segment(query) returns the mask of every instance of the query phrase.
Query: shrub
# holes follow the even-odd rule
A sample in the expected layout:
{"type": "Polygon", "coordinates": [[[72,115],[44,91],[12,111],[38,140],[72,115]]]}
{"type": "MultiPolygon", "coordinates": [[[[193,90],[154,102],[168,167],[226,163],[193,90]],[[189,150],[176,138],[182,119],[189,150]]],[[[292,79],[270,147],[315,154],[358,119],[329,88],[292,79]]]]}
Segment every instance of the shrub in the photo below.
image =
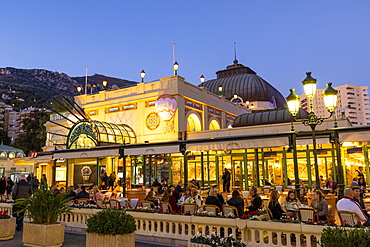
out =
{"type": "Polygon", "coordinates": [[[22,198],[17,200],[14,205],[21,209],[17,212],[28,212],[29,216],[33,219],[33,223],[40,224],[57,224],[58,218],[61,214],[66,213],[72,213],[71,209],[68,205],[68,202],[70,202],[71,198],[66,198],[66,193],[56,195],[52,187],[50,187],[43,190],[39,189],[35,190],[33,195],[28,198],[22,198]]]}
{"type": "Polygon", "coordinates": [[[333,227],[329,227],[324,229],[322,233],[321,241],[320,245],[323,247],[350,247],[369,246],[370,240],[370,231],[366,230],[363,228],[351,228],[337,227],[331,228],[333,227]]]}
{"type": "Polygon", "coordinates": [[[126,213],[126,211],[113,209],[105,209],[95,214],[87,220],[87,233],[95,233],[103,235],[119,235],[133,233],[136,229],[136,225],[134,217],[126,213]]]}

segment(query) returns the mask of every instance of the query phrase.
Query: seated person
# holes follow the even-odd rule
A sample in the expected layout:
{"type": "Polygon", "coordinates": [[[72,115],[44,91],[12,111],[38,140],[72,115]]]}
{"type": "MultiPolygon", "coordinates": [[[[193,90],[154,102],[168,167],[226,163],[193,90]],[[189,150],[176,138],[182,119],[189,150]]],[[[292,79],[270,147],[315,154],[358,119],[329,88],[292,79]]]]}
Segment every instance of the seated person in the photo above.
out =
{"type": "Polygon", "coordinates": [[[185,194],[183,194],[179,201],[179,203],[192,203],[193,201],[191,197],[191,190],[187,188],[185,191],[185,194]]]}
{"type": "Polygon", "coordinates": [[[296,198],[296,195],[294,190],[290,190],[288,193],[288,194],[283,203],[282,208],[284,212],[288,211],[287,207],[288,208],[293,208],[298,209],[298,205],[300,205],[301,204],[298,198],[296,198]]]}
{"type": "Polygon", "coordinates": [[[335,193],[337,188],[337,184],[334,182],[332,177],[329,177],[328,180],[327,184],[326,182],[326,186],[329,190],[330,188],[330,192],[332,193],[335,193]]]}
{"type": "Polygon", "coordinates": [[[66,197],[68,198],[73,197],[77,194],[76,193],[74,190],[74,186],[69,186],[68,189],[66,197]]]}
{"type": "Polygon", "coordinates": [[[162,200],[165,202],[169,203],[171,206],[173,212],[178,212],[179,209],[177,203],[176,198],[172,195],[173,191],[169,188],[167,188],[164,193],[163,196],[162,200]]]}
{"type": "Polygon", "coordinates": [[[359,218],[361,222],[363,222],[366,227],[370,226],[370,222],[368,219],[368,218],[363,212],[361,208],[356,202],[352,200],[353,196],[353,190],[350,188],[348,188],[344,190],[344,197],[338,201],[336,205],[338,211],[346,211],[355,213],[359,218]]]}
{"type": "Polygon", "coordinates": [[[76,199],[81,198],[85,198],[90,199],[90,196],[88,192],[86,192],[86,190],[85,186],[81,186],[81,191],[73,197],[76,199]]]}
{"type": "Polygon", "coordinates": [[[99,189],[102,190],[107,190],[107,186],[104,181],[102,181],[100,186],[99,189]]]}
{"type": "Polygon", "coordinates": [[[355,187],[352,187],[353,192],[353,196],[352,200],[356,202],[361,208],[364,213],[364,214],[368,216],[367,213],[369,210],[370,212],[370,207],[365,207],[364,201],[361,198],[361,191],[360,187],[359,187],[353,186],[355,187]]]}
{"type": "MultiPolygon", "coordinates": [[[[221,204],[225,204],[225,201],[223,197],[221,192],[219,190],[218,185],[215,185],[211,187],[214,188],[218,190],[217,197],[221,203],[221,204]]],[[[211,190],[207,193],[210,195],[211,190]]]]}
{"type": "Polygon", "coordinates": [[[103,200],[104,198],[104,196],[99,189],[97,185],[96,184],[93,188],[93,197],[92,199],[95,203],[96,201],[97,200],[103,200]]]}
{"type": "Polygon", "coordinates": [[[277,190],[273,190],[270,194],[270,197],[268,207],[270,210],[272,215],[272,219],[277,219],[277,220],[281,219],[282,216],[287,216],[289,220],[289,218],[293,217],[293,213],[291,212],[284,212],[282,209],[280,204],[278,200],[280,196],[278,191],[277,190]]]}
{"type": "Polygon", "coordinates": [[[199,208],[202,204],[202,199],[198,193],[198,190],[194,189],[192,189],[191,192],[191,196],[195,204],[196,203],[198,206],[199,208]]]}
{"type": "Polygon", "coordinates": [[[238,211],[239,217],[244,214],[244,201],[241,197],[240,192],[238,190],[234,190],[232,193],[232,198],[231,198],[227,201],[227,205],[234,206],[238,211]]]}
{"type": "Polygon", "coordinates": [[[149,191],[148,194],[144,199],[145,201],[149,201],[154,203],[155,206],[158,206],[158,200],[154,197],[154,193],[153,191],[149,191]]]}
{"type": "Polygon", "coordinates": [[[252,197],[251,204],[248,208],[248,211],[251,212],[255,211],[260,209],[262,205],[262,201],[261,197],[257,194],[257,188],[253,186],[249,188],[249,193],[252,197]]]}
{"type": "Polygon", "coordinates": [[[328,209],[328,204],[324,198],[322,192],[319,190],[314,190],[312,194],[313,198],[310,206],[314,209],[315,209],[316,214],[315,212],[316,219],[320,220],[321,221],[326,221],[328,220],[327,216],[329,212],[328,209]]]}
{"type": "Polygon", "coordinates": [[[223,211],[222,210],[222,204],[218,198],[217,196],[219,191],[218,190],[217,188],[212,188],[209,193],[209,195],[206,199],[205,204],[208,205],[214,205],[218,207],[219,207],[219,212],[223,211]]]}

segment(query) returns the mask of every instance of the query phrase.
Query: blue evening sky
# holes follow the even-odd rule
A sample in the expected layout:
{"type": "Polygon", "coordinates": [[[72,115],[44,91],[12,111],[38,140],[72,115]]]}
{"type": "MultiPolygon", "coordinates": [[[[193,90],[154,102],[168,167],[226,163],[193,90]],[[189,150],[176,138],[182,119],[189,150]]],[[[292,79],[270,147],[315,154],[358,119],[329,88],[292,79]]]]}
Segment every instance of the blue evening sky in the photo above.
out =
{"type": "Polygon", "coordinates": [[[172,1],[158,0],[134,1],[112,0],[18,1],[0,0],[0,67],[33,68],[41,68],[66,73],[71,76],[85,76],[85,66],[89,67],[89,75],[96,73],[131,80],[140,81],[140,72],[143,68],[147,73],[146,81],[153,80],[173,75],[172,42],[176,42],[176,59],[179,64],[179,75],[185,77],[188,82],[198,85],[201,73],[208,79],[214,79],[216,71],[223,69],[233,61],[233,43],[237,42],[237,58],[239,62],[251,68],[285,95],[289,94],[289,88],[295,87],[300,94],[303,90],[300,83],[305,77],[305,71],[312,71],[312,76],[318,79],[318,88],[324,88],[326,82],[332,81],[334,86],[349,83],[357,85],[370,85],[370,0],[325,0],[298,1],[278,0],[246,0],[172,1]]]}

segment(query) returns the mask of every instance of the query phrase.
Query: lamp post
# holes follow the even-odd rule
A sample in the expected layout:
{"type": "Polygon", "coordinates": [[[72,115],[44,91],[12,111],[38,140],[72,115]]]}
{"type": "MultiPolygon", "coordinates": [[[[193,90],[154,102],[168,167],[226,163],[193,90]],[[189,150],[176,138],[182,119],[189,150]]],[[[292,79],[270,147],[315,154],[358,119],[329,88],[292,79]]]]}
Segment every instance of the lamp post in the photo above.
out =
{"type": "MultiPolygon", "coordinates": [[[[329,118],[332,116],[337,103],[337,90],[331,87],[331,83],[327,83],[327,87],[323,94],[325,106],[330,113],[330,117],[317,117],[314,112],[313,107],[313,100],[316,95],[316,84],[317,80],[311,77],[311,72],[306,72],[307,77],[302,81],[306,97],[309,99],[310,105],[310,110],[308,118],[297,119],[296,116],[299,110],[300,98],[294,91],[294,89],[290,89],[291,92],[289,96],[286,98],[289,111],[295,120],[301,122],[306,126],[311,126],[313,145],[313,149],[315,172],[316,182],[316,189],[320,189],[319,176],[318,162],[316,142],[316,135],[315,130],[317,125],[321,125],[324,120],[329,118]]],[[[294,132],[294,127],[292,124],[292,129],[294,132]]]]}
{"type": "MultiPolygon", "coordinates": [[[[96,88],[96,84],[90,83],[87,85],[90,89],[90,94],[92,94],[92,91],[95,86],[96,88]]],[[[87,93],[87,92],[86,91],[86,93],[87,93]]]]}
{"type": "Polygon", "coordinates": [[[173,63],[174,67],[174,75],[177,75],[177,72],[179,65],[176,60],[174,64],[173,63]]]}
{"type": "Polygon", "coordinates": [[[143,84],[146,73],[143,69],[140,73],[140,75],[142,79],[142,81],[141,81],[143,84]]]}

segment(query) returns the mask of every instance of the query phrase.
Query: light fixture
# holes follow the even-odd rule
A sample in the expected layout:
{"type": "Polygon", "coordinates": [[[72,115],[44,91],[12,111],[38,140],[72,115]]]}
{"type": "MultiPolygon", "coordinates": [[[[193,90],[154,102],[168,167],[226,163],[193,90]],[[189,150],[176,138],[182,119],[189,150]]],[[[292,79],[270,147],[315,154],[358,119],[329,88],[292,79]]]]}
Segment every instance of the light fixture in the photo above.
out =
{"type": "Polygon", "coordinates": [[[295,93],[295,89],[290,89],[290,93],[291,92],[286,99],[287,101],[288,109],[292,116],[297,116],[295,115],[299,112],[300,100],[300,96],[299,96],[295,93]]]}
{"type": "Polygon", "coordinates": [[[179,65],[176,60],[174,64],[173,63],[174,67],[174,75],[177,75],[177,72],[179,65]]]}
{"type": "Polygon", "coordinates": [[[311,76],[311,72],[306,72],[306,77],[302,82],[304,89],[305,94],[307,98],[311,98],[315,97],[316,93],[316,84],[317,80],[312,77],[311,76]]]}
{"type": "Polygon", "coordinates": [[[106,87],[108,83],[108,82],[104,80],[105,81],[102,81],[103,88],[104,87],[106,87]]]}
{"type": "Polygon", "coordinates": [[[237,94],[234,94],[233,98],[234,96],[234,99],[236,99],[238,98],[237,94]]]}
{"type": "Polygon", "coordinates": [[[144,81],[144,80],[146,73],[143,69],[140,73],[140,75],[142,79],[142,84],[144,81]]]}
{"type": "Polygon", "coordinates": [[[200,77],[200,81],[202,84],[205,80],[205,78],[202,74],[200,77]]]}
{"type": "Polygon", "coordinates": [[[82,86],[77,86],[76,89],[78,93],[79,91],[79,94],[82,90],[82,86]]]}
{"type": "Polygon", "coordinates": [[[327,87],[323,93],[324,102],[325,106],[330,113],[334,111],[337,105],[337,93],[339,92],[332,87],[332,83],[326,83],[327,87]]]}

